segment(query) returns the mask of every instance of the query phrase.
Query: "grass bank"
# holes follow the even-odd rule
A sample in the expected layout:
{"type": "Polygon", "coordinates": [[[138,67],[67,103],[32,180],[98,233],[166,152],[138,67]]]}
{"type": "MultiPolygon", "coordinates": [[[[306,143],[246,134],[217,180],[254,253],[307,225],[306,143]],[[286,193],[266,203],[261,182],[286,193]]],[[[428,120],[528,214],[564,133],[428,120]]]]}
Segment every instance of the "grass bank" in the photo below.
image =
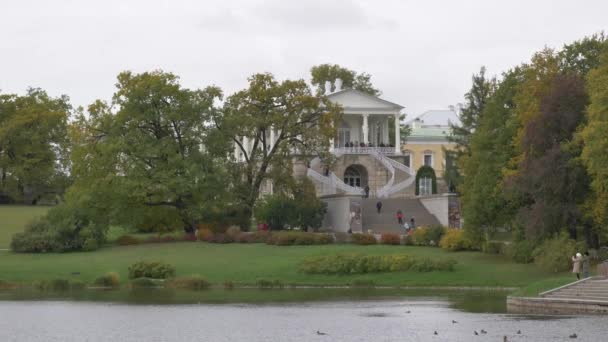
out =
{"type": "MultiPolygon", "coordinates": [[[[125,282],[129,265],[142,260],[158,260],[174,265],[178,276],[200,275],[213,284],[219,284],[230,281],[238,285],[254,285],[260,280],[276,280],[286,285],[347,285],[355,283],[373,283],[379,286],[445,286],[522,287],[556,277],[531,264],[517,264],[502,256],[485,254],[478,252],[447,252],[441,249],[428,247],[378,245],[372,246],[341,245],[299,246],[280,247],[261,244],[213,244],[198,242],[169,243],[106,247],[94,252],[77,252],[61,254],[18,254],[7,251],[0,251],[0,279],[17,282],[29,283],[38,280],[47,280],[59,278],[74,279],[89,282],[108,272],[117,272],[125,282]],[[415,272],[398,272],[355,275],[337,275],[305,274],[298,271],[298,264],[308,257],[329,255],[337,253],[359,253],[371,255],[381,255],[403,253],[434,259],[455,258],[458,262],[453,271],[415,272]]],[[[11,236],[22,229],[26,222],[33,217],[44,214],[48,208],[38,207],[0,206],[0,248],[8,248],[11,236]]],[[[109,235],[119,235],[117,230],[109,235]]]]}
{"type": "Polygon", "coordinates": [[[448,253],[438,248],[405,246],[369,246],[339,245],[279,247],[262,244],[211,244],[199,242],[172,243],[103,248],[97,251],[59,254],[18,254],[7,251],[0,252],[0,273],[5,280],[28,282],[36,280],[59,278],[73,278],[88,282],[107,272],[112,271],[119,273],[122,279],[126,279],[128,266],[140,260],[158,260],[175,265],[179,277],[198,273],[213,284],[231,281],[237,284],[255,284],[259,279],[278,280],[285,284],[318,285],[342,285],[360,281],[371,281],[377,285],[398,286],[466,286],[521,287],[553,276],[532,265],[514,264],[504,257],[473,252],[448,253]],[[437,258],[454,257],[458,262],[453,271],[419,272],[398,272],[356,275],[311,275],[298,272],[298,264],[307,257],[326,255],[337,253],[362,253],[373,255],[405,253],[422,257],[437,258]]]}

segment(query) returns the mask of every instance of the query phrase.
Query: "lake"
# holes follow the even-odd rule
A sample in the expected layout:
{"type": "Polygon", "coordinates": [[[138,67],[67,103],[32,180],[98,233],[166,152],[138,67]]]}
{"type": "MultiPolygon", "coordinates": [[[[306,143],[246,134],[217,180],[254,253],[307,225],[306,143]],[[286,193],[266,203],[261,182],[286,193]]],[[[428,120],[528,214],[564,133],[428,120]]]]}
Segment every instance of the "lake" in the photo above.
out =
{"type": "Polygon", "coordinates": [[[32,291],[0,291],[0,341],[287,341],[503,341],[503,335],[511,341],[554,341],[571,340],[568,336],[576,332],[578,341],[604,341],[608,332],[608,317],[604,316],[533,316],[511,315],[506,313],[505,292],[374,289],[292,289],[274,290],[240,289],[230,291],[216,289],[199,292],[189,291],[154,290],[83,291],[70,293],[45,294],[32,291]]]}

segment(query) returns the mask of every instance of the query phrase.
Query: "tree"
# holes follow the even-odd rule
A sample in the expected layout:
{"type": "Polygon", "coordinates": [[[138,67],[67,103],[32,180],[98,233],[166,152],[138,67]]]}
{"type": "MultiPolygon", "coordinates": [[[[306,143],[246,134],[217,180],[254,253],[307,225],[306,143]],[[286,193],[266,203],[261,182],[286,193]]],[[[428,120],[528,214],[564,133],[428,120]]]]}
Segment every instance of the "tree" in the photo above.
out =
{"type": "Polygon", "coordinates": [[[521,79],[522,70],[516,68],[504,74],[502,79],[498,84],[496,90],[488,100],[478,126],[471,136],[470,143],[471,154],[462,156],[463,182],[459,189],[462,195],[462,208],[464,220],[464,228],[467,235],[472,241],[479,245],[485,238],[485,233],[491,233],[493,229],[509,222],[513,215],[511,201],[503,191],[503,170],[515,152],[511,143],[516,133],[518,125],[517,117],[514,110],[514,98],[521,79]]]}
{"type": "Polygon", "coordinates": [[[22,96],[8,94],[0,95],[0,202],[5,195],[9,200],[34,204],[45,194],[61,194],[68,185],[69,163],[68,155],[67,124],[71,109],[67,96],[52,98],[43,89],[29,88],[26,95],[22,96]]]}
{"type": "MultiPolygon", "coordinates": [[[[249,87],[230,96],[214,118],[214,123],[219,130],[234,143],[237,153],[242,155],[243,161],[236,161],[230,168],[233,172],[233,182],[245,216],[251,217],[255,204],[259,198],[261,185],[268,179],[276,183],[292,178],[294,154],[302,156],[328,155],[330,140],[335,137],[337,124],[342,112],[340,107],[332,103],[324,96],[315,96],[307,84],[302,80],[277,82],[271,74],[256,74],[249,78],[249,87]],[[274,144],[270,139],[275,136],[274,144]]],[[[247,229],[249,223],[243,222],[242,228],[247,229]]]]}
{"type": "Polygon", "coordinates": [[[73,155],[75,184],[71,191],[72,197],[81,199],[93,196],[98,200],[93,205],[107,212],[110,222],[141,230],[160,232],[179,229],[192,229],[194,224],[217,211],[222,211],[227,188],[223,181],[226,177],[224,159],[229,149],[229,143],[208,124],[215,109],[213,102],[221,98],[221,91],[215,87],[208,87],[202,90],[191,90],[180,87],[177,76],[160,71],[138,73],[124,72],[119,75],[111,106],[99,100],[89,107],[89,119],[81,115],[73,132],[75,144],[73,155]]]}
{"type": "Polygon", "coordinates": [[[472,84],[471,88],[465,95],[465,103],[459,114],[460,124],[458,125],[450,123],[451,132],[447,139],[456,144],[456,150],[448,152],[446,156],[450,158],[451,162],[447,164],[444,176],[450,188],[457,187],[462,181],[462,176],[460,170],[463,167],[461,162],[463,155],[471,155],[470,144],[471,135],[477,130],[479,123],[487,102],[494,92],[496,88],[496,81],[495,77],[488,79],[486,76],[486,71],[485,67],[481,67],[479,73],[472,76],[472,84]]]}
{"type": "Polygon", "coordinates": [[[536,240],[553,236],[567,227],[575,238],[577,226],[582,224],[582,216],[579,207],[587,196],[589,178],[579,158],[581,145],[572,139],[584,116],[584,111],[588,101],[583,79],[575,73],[567,73],[555,75],[549,89],[540,101],[540,114],[529,121],[525,128],[521,146],[523,150],[523,157],[516,175],[508,180],[508,186],[524,199],[522,207],[519,212],[527,238],[536,240]]]}
{"type": "Polygon", "coordinates": [[[590,98],[590,103],[587,109],[588,122],[581,134],[584,144],[582,152],[582,159],[592,179],[591,185],[592,193],[587,202],[586,208],[596,224],[596,231],[606,242],[608,238],[608,125],[608,50],[602,56],[599,66],[589,72],[586,82],[590,98]]]}
{"type": "Polygon", "coordinates": [[[342,89],[355,89],[374,96],[379,96],[382,94],[378,89],[374,88],[371,82],[371,75],[367,73],[358,74],[354,71],[340,66],[336,64],[323,64],[311,67],[312,84],[317,87],[317,92],[320,94],[325,94],[327,89],[325,89],[325,83],[329,80],[331,89],[328,90],[331,92],[335,91],[336,87],[335,81],[338,79],[342,79],[342,89]]]}

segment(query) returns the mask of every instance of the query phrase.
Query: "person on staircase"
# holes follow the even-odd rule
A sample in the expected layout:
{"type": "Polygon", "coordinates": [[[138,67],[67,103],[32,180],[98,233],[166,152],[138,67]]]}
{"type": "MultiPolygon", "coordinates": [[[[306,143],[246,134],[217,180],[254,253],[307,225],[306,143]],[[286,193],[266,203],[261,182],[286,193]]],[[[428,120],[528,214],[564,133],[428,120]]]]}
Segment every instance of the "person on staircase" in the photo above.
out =
{"type": "Polygon", "coordinates": [[[379,199],[376,204],[377,212],[379,214],[381,213],[382,203],[379,199]]]}
{"type": "Polygon", "coordinates": [[[410,229],[415,229],[416,227],[415,222],[415,218],[412,216],[410,220],[410,229]]]}
{"type": "Polygon", "coordinates": [[[590,258],[589,251],[588,253],[587,251],[583,253],[582,263],[582,267],[583,279],[590,277],[590,258]]]}
{"type": "Polygon", "coordinates": [[[401,210],[398,210],[396,214],[397,219],[398,223],[400,226],[403,225],[403,214],[401,210]]]}
{"type": "Polygon", "coordinates": [[[366,185],[364,189],[365,194],[365,198],[369,198],[369,195],[370,189],[368,185],[366,185]]]}
{"type": "Polygon", "coordinates": [[[572,259],[573,264],[573,268],[572,273],[576,274],[577,280],[580,280],[580,272],[582,256],[580,253],[576,253],[576,256],[572,256],[571,261],[572,259]]]}

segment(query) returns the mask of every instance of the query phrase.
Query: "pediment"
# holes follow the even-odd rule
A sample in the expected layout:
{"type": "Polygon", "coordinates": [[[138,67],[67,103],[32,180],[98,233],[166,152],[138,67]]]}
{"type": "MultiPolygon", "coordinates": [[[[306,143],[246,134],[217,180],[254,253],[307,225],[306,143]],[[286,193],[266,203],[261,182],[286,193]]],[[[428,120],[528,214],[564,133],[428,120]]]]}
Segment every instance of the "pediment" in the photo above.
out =
{"type": "Polygon", "coordinates": [[[405,107],[382,99],[353,89],[345,89],[328,95],[328,99],[333,102],[339,104],[346,109],[352,109],[361,110],[372,109],[377,111],[385,110],[388,112],[394,112],[399,111],[405,107]]]}

